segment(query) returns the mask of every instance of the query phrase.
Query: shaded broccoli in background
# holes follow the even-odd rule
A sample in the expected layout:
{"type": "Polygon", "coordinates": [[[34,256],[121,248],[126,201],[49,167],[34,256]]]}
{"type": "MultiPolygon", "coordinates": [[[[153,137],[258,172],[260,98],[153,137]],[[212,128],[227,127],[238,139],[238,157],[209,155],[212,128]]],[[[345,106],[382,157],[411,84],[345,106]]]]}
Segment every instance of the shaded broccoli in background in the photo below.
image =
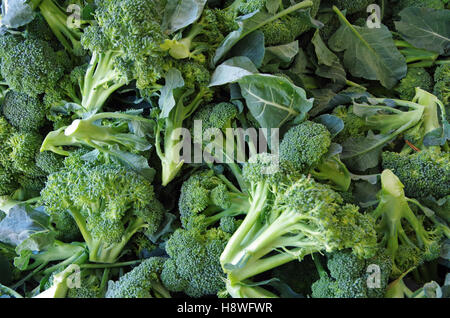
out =
{"type": "Polygon", "coordinates": [[[171,257],[165,262],[161,275],[161,279],[164,285],[172,292],[183,292],[192,297],[199,297],[207,295],[215,295],[226,287],[224,281],[225,275],[222,270],[219,259],[230,237],[230,235],[217,228],[213,228],[206,230],[194,228],[189,230],[181,229],[176,230],[167,242],[165,247],[167,254],[171,257]]]}
{"type": "Polygon", "coordinates": [[[283,137],[280,147],[280,161],[285,164],[291,165],[296,170],[301,173],[309,173],[318,180],[325,180],[341,191],[347,191],[351,183],[350,174],[346,167],[340,160],[338,155],[328,156],[327,154],[331,145],[331,134],[323,124],[307,121],[299,125],[292,127],[283,137]]]}
{"type": "Polygon", "coordinates": [[[404,9],[410,7],[428,8],[437,9],[445,9],[443,0],[398,0],[396,4],[395,3],[393,7],[393,11],[396,15],[398,14],[404,9]]]}
{"type": "Polygon", "coordinates": [[[435,85],[434,88],[434,95],[439,98],[446,107],[447,115],[447,121],[450,115],[450,65],[444,64],[437,67],[434,76],[435,85]]]}
{"type": "Polygon", "coordinates": [[[32,97],[22,93],[10,90],[5,96],[2,106],[2,112],[6,119],[17,129],[21,131],[28,132],[36,131],[44,125],[47,109],[38,97],[32,97]]]}
{"type": "Polygon", "coordinates": [[[339,143],[345,142],[348,138],[355,137],[364,137],[369,130],[369,127],[366,126],[364,119],[354,114],[352,106],[347,107],[345,106],[339,106],[334,109],[332,114],[337,117],[341,119],[344,123],[344,129],[336,136],[334,140],[339,143]]]}
{"type": "MultiPolygon", "coordinates": [[[[149,180],[117,164],[109,163],[90,164],[86,162],[78,166],[72,157],[71,159],[65,161],[65,167],[58,172],[50,175],[41,194],[42,201],[48,213],[59,218],[68,211],[75,221],[89,249],[89,259],[93,262],[113,263],[119,258],[124,247],[134,234],[139,231],[144,231],[150,235],[156,232],[163,218],[164,210],[161,204],[155,197],[152,185],[149,180]]],[[[73,155],[75,159],[83,154],[78,152],[73,155]]]]}
{"type": "Polygon", "coordinates": [[[340,11],[346,10],[347,14],[350,15],[358,12],[363,11],[365,12],[367,7],[375,1],[371,0],[326,0],[324,1],[325,5],[333,6],[334,5],[339,8],[340,11]]]}
{"type": "Polygon", "coordinates": [[[153,257],[144,260],[136,267],[129,272],[120,277],[116,282],[109,281],[105,297],[108,298],[171,298],[170,294],[162,284],[159,277],[163,268],[164,263],[166,262],[166,258],[158,257],[153,257]]]}
{"type": "Polygon", "coordinates": [[[432,78],[428,72],[423,68],[409,68],[406,76],[400,82],[395,88],[401,99],[409,101],[413,99],[416,93],[416,88],[419,87],[424,90],[428,91],[432,88],[433,82],[432,78]]]}
{"type": "Polygon", "coordinates": [[[354,255],[351,251],[347,250],[338,251],[327,255],[327,266],[329,273],[316,261],[317,267],[320,277],[320,279],[312,284],[312,298],[383,298],[385,294],[388,284],[392,265],[392,261],[390,256],[384,249],[380,249],[373,257],[366,259],[361,259],[354,255]],[[370,275],[375,272],[379,274],[379,281],[371,280],[370,275]]]}

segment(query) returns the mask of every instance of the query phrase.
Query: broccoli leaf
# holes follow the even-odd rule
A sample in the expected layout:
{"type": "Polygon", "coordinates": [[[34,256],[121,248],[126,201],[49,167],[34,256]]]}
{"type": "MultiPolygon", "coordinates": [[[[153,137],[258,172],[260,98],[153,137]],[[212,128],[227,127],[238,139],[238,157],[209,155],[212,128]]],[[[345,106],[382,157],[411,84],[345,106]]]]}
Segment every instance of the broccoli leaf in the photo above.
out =
{"type": "Polygon", "coordinates": [[[259,71],[249,58],[245,56],[237,56],[225,61],[217,67],[213,74],[211,78],[210,87],[223,85],[235,82],[245,76],[251,75],[259,71]]]}
{"type": "Polygon", "coordinates": [[[346,84],[346,72],[341,63],[338,57],[330,50],[327,47],[320,36],[319,31],[316,31],[312,39],[312,43],[315,48],[315,52],[318,60],[319,66],[316,70],[316,75],[322,77],[331,79],[335,83],[346,84]]]}
{"type": "Polygon", "coordinates": [[[2,5],[1,24],[9,28],[17,28],[25,25],[29,23],[34,19],[35,15],[34,11],[30,5],[27,0],[3,0],[2,5]]]}
{"type": "Polygon", "coordinates": [[[176,103],[173,93],[175,89],[183,87],[185,83],[182,76],[180,71],[172,68],[168,72],[165,78],[165,85],[161,90],[161,95],[159,99],[159,106],[161,110],[160,118],[167,118],[174,107],[175,107],[176,103]]]}
{"type": "Polygon", "coordinates": [[[379,28],[371,28],[354,26],[349,23],[339,10],[336,9],[342,24],[336,33],[330,38],[329,43],[331,49],[337,52],[344,51],[344,64],[348,70],[353,76],[364,78],[370,80],[379,80],[384,87],[389,88],[394,87],[399,80],[406,76],[407,68],[406,60],[396,47],[391,33],[387,27],[383,25],[379,28]]]}
{"type": "Polygon", "coordinates": [[[229,56],[245,56],[249,58],[253,63],[256,67],[260,67],[265,57],[266,50],[265,47],[264,33],[261,31],[255,31],[247,36],[241,41],[234,46],[231,50],[229,56]]]}
{"type": "Polygon", "coordinates": [[[279,128],[289,121],[295,119],[296,123],[303,121],[307,113],[313,107],[313,100],[306,97],[306,92],[301,88],[294,85],[287,78],[263,74],[254,74],[242,78],[238,80],[241,90],[242,95],[246,101],[247,106],[253,116],[263,128],[279,128]]]}
{"type": "Polygon", "coordinates": [[[396,29],[407,42],[418,48],[424,49],[436,52],[443,55],[450,55],[450,10],[435,10],[427,8],[423,8],[409,7],[400,12],[401,21],[395,23],[396,29]]]}
{"type": "Polygon", "coordinates": [[[202,13],[207,0],[168,0],[165,10],[163,24],[163,29],[165,29],[168,34],[170,34],[188,26],[198,20],[202,13]]]}
{"type": "Polygon", "coordinates": [[[26,249],[33,251],[39,251],[48,246],[54,241],[54,233],[50,229],[50,216],[41,210],[35,209],[25,204],[19,204],[10,209],[9,213],[0,223],[0,241],[4,243],[16,246],[18,251],[26,249]]]}

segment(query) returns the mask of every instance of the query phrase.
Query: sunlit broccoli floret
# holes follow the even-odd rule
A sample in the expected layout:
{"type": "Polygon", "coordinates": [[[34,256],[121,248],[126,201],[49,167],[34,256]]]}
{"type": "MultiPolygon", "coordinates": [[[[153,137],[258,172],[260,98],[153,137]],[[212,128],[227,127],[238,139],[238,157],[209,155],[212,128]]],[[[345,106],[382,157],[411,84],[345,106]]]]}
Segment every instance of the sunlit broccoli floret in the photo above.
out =
{"type": "Polygon", "coordinates": [[[5,34],[0,39],[1,72],[9,86],[14,90],[24,93],[30,96],[36,96],[45,92],[46,89],[55,85],[62,76],[64,71],[64,62],[61,56],[55,52],[48,42],[34,38],[26,38],[5,34]]]}
{"type": "Polygon", "coordinates": [[[350,175],[347,169],[337,155],[329,157],[327,154],[331,144],[331,134],[323,124],[307,121],[290,129],[284,136],[280,146],[280,161],[288,164],[301,173],[311,173],[316,179],[329,181],[337,188],[345,192],[351,184],[350,175]]]}
{"type": "Polygon", "coordinates": [[[327,265],[329,274],[319,266],[320,279],[312,284],[312,297],[317,298],[383,298],[388,284],[392,265],[392,261],[390,256],[384,249],[380,249],[375,256],[368,259],[359,258],[348,250],[337,251],[328,255],[327,265]],[[370,280],[370,275],[375,272],[380,274],[379,280],[370,280]]]}
{"type": "Polygon", "coordinates": [[[136,232],[144,230],[150,235],[156,232],[163,218],[163,209],[155,197],[151,183],[145,178],[116,164],[108,164],[72,166],[68,165],[72,160],[65,163],[65,168],[49,176],[45,187],[41,193],[42,200],[47,211],[51,214],[57,214],[69,212],[75,221],[90,251],[90,260],[96,262],[114,263],[120,255],[125,245],[136,232]]]}
{"type": "Polygon", "coordinates": [[[215,228],[204,231],[193,229],[189,230],[179,229],[171,236],[166,245],[166,251],[170,257],[165,264],[161,276],[162,281],[169,290],[175,292],[183,292],[192,297],[199,297],[207,295],[215,295],[225,287],[224,278],[224,274],[220,265],[219,258],[229,238],[229,234],[215,228]]]}
{"type": "Polygon", "coordinates": [[[143,260],[143,262],[129,272],[122,276],[115,282],[109,280],[108,289],[105,296],[107,298],[169,298],[170,294],[162,284],[159,277],[163,269],[164,263],[166,262],[166,258],[158,257],[154,257],[143,260]]]}
{"type": "Polygon", "coordinates": [[[49,151],[43,151],[45,152],[40,152],[36,157],[36,166],[42,170],[47,174],[55,173],[56,172],[63,168],[64,164],[63,165],[64,157],[62,156],[49,151]]]}
{"type": "Polygon", "coordinates": [[[38,155],[39,151],[42,141],[42,137],[35,133],[16,132],[10,136],[7,142],[11,150],[9,157],[11,161],[12,165],[16,170],[31,176],[41,176],[46,174],[40,169],[36,165],[36,156],[38,155]]]}

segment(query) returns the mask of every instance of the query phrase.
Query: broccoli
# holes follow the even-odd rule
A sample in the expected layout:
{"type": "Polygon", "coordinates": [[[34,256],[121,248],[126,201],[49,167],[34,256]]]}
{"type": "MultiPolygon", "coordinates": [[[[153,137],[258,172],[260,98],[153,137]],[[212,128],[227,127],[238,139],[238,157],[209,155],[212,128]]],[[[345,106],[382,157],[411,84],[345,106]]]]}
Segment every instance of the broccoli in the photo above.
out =
{"type": "Polygon", "coordinates": [[[382,155],[382,163],[383,169],[387,169],[392,170],[394,174],[398,177],[405,187],[404,189],[407,196],[417,198],[425,198],[429,196],[433,196],[437,198],[441,198],[450,194],[450,153],[446,152],[438,152],[431,150],[423,150],[425,151],[416,152],[410,155],[392,152],[384,152],[382,155]]]}
{"type": "Polygon", "coordinates": [[[251,205],[242,223],[230,239],[220,258],[222,267],[227,276],[227,291],[234,297],[272,297],[276,296],[260,287],[254,288],[250,279],[254,276],[296,259],[300,260],[307,255],[317,252],[328,251],[350,248],[358,255],[368,257],[373,255],[376,244],[374,225],[372,219],[360,213],[358,207],[344,203],[340,195],[328,186],[318,183],[312,179],[284,169],[271,174],[267,174],[275,159],[267,154],[260,154],[244,167],[243,173],[250,184],[251,205]]]}
{"type": "Polygon", "coordinates": [[[344,129],[336,136],[334,140],[339,143],[343,143],[348,139],[352,137],[361,137],[365,136],[369,129],[365,124],[365,120],[362,118],[354,114],[352,105],[348,107],[344,106],[339,106],[334,109],[332,114],[342,120],[344,124],[344,129]]]}
{"type": "MultiPolygon", "coordinates": [[[[143,230],[150,235],[156,232],[163,218],[163,210],[161,205],[155,197],[152,186],[149,180],[116,164],[111,163],[95,164],[87,162],[83,165],[72,165],[75,159],[65,160],[65,168],[49,176],[41,195],[42,202],[50,215],[69,212],[75,221],[89,249],[89,259],[93,262],[114,263],[120,255],[125,245],[136,232],[143,230]]],[[[77,152],[74,157],[81,156],[77,152]]]]}
{"type": "Polygon", "coordinates": [[[67,293],[66,298],[103,298],[106,289],[102,286],[102,277],[99,277],[95,270],[88,269],[80,270],[80,285],[69,289],[67,293]]]}
{"type": "MultiPolygon", "coordinates": [[[[33,10],[39,9],[40,13],[47,23],[54,35],[65,49],[72,54],[76,56],[83,56],[85,52],[82,47],[80,41],[83,32],[78,28],[72,27],[68,24],[69,16],[66,9],[56,0],[32,0],[28,2],[33,10]]],[[[80,27],[86,24],[88,22],[80,19],[80,27]]]]}
{"type": "Polygon", "coordinates": [[[337,189],[343,191],[347,191],[351,181],[349,172],[345,166],[340,160],[338,155],[328,156],[327,154],[331,144],[331,134],[323,124],[307,121],[299,125],[292,127],[284,136],[280,146],[280,161],[293,166],[293,168],[302,173],[309,173],[317,179],[329,181],[337,189]]]}
{"type": "Polygon", "coordinates": [[[363,11],[365,12],[367,7],[374,2],[371,0],[327,0],[324,2],[330,6],[334,5],[339,8],[340,11],[346,10],[347,14],[349,15],[363,11]]]}
{"type": "Polygon", "coordinates": [[[170,298],[170,294],[160,281],[160,276],[167,258],[157,257],[151,257],[153,258],[146,259],[140,264],[129,272],[122,276],[115,282],[109,280],[107,291],[105,297],[108,298],[170,298]]]}
{"type": "Polygon", "coordinates": [[[229,216],[235,216],[245,214],[249,207],[249,199],[247,195],[239,191],[222,175],[216,176],[212,170],[195,173],[186,181],[182,185],[179,203],[179,208],[181,220],[184,228],[188,229],[195,228],[205,228],[218,222],[224,217],[229,216]]]}
{"type": "Polygon", "coordinates": [[[226,287],[224,281],[225,276],[220,265],[219,258],[227,243],[230,235],[217,228],[213,228],[206,230],[202,230],[198,228],[193,228],[189,230],[181,229],[177,229],[169,239],[166,244],[165,248],[167,253],[170,257],[165,263],[161,275],[161,279],[164,285],[172,292],[183,292],[192,297],[199,297],[207,295],[214,295],[226,287]]]}
{"type": "Polygon", "coordinates": [[[423,68],[409,68],[406,77],[402,79],[395,89],[399,95],[401,99],[406,100],[412,100],[416,93],[416,88],[419,87],[424,90],[429,92],[432,87],[433,83],[432,78],[427,71],[423,68]]]}
{"type": "Polygon", "coordinates": [[[320,279],[312,284],[312,298],[383,298],[386,291],[392,266],[392,261],[390,256],[384,249],[380,249],[373,257],[367,259],[363,259],[356,256],[349,250],[336,251],[327,256],[327,266],[329,274],[319,265],[318,270],[320,274],[320,279]],[[375,270],[380,274],[380,280],[372,282],[374,286],[369,285],[370,274],[375,269],[371,266],[377,266],[375,270]]]}
{"type": "Polygon", "coordinates": [[[434,88],[434,94],[446,107],[448,117],[450,114],[450,108],[449,110],[450,104],[450,65],[444,64],[437,67],[434,76],[435,85],[434,88]]]}
{"type": "MultiPolygon", "coordinates": [[[[167,114],[163,112],[164,109],[158,112],[156,110],[153,115],[157,121],[155,132],[155,146],[157,154],[161,161],[162,167],[162,184],[165,186],[176,177],[185,162],[180,159],[180,147],[182,146],[183,140],[180,135],[180,129],[183,128],[183,124],[201,105],[205,101],[211,97],[211,92],[208,87],[209,79],[209,73],[198,73],[199,77],[194,77],[195,82],[187,82],[182,76],[181,71],[172,68],[166,78],[181,83],[173,92],[175,104],[167,114]]],[[[170,87],[173,83],[167,82],[166,85],[170,87]]]]}
{"type": "Polygon", "coordinates": [[[32,97],[22,93],[10,90],[5,96],[2,106],[2,112],[6,119],[18,130],[26,132],[38,131],[45,123],[46,109],[42,102],[36,97],[32,97]]]}
{"type": "Polygon", "coordinates": [[[5,34],[0,37],[0,46],[1,72],[7,83],[13,90],[32,96],[36,96],[45,92],[47,88],[56,85],[57,81],[62,77],[65,67],[64,56],[55,52],[48,42],[35,38],[26,38],[9,34],[5,34]]]}
{"type": "Polygon", "coordinates": [[[51,174],[57,172],[63,168],[64,164],[63,165],[64,157],[49,151],[42,151],[44,152],[39,152],[39,153],[36,157],[36,166],[46,173],[47,174],[51,174]]]}
{"type": "Polygon", "coordinates": [[[36,162],[36,158],[39,152],[39,149],[42,142],[42,137],[35,133],[28,133],[16,132],[11,135],[7,142],[9,147],[11,151],[9,155],[12,165],[16,171],[19,171],[29,176],[37,176],[35,177],[46,175],[41,169],[37,167],[36,162]]]}
{"type": "Polygon", "coordinates": [[[415,267],[424,261],[428,261],[439,258],[440,240],[444,232],[437,226],[430,229],[426,229],[424,223],[411,209],[409,205],[410,200],[405,196],[404,187],[397,176],[390,170],[384,170],[381,175],[381,189],[378,195],[379,202],[376,208],[371,214],[377,223],[376,227],[379,235],[379,243],[380,247],[386,248],[393,261],[391,277],[396,278],[411,268],[415,267]]]}

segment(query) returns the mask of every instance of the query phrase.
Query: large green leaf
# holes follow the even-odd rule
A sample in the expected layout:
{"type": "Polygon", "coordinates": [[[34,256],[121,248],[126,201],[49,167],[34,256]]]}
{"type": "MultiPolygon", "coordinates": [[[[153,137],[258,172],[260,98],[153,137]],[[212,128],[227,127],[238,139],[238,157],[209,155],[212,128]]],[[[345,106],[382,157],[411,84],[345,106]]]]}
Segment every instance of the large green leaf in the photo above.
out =
{"type": "Polygon", "coordinates": [[[450,54],[450,10],[437,10],[426,8],[421,8],[409,7],[400,12],[401,21],[395,23],[396,28],[403,38],[408,42],[418,48],[429,50],[446,55],[450,54]]]}
{"type": "Polygon", "coordinates": [[[301,121],[305,118],[307,113],[313,107],[313,100],[306,97],[306,92],[301,88],[294,85],[287,79],[283,77],[264,74],[254,74],[242,78],[238,80],[241,89],[241,93],[245,100],[248,108],[253,116],[263,128],[278,128],[292,120],[301,121]]]}
{"type": "Polygon", "coordinates": [[[168,0],[164,13],[165,13],[163,21],[163,29],[169,34],[186,27],[195,22],[201,15],[203,11],[205,5],[207,1],[205,0],[168,0]]]}
{"type": "Polygon", "coordinates": [[[331,49],[337,52],[344,52],[344,65],[353,76],[364,78],[370,80],[378,80],[385,88],[391,88],[395,86],[399,80],[406,76],[407,68],[406,60],[396,47],[391,33],[387,27],[383,25],[379,28],[374,28],[360,27],[351,25],[338,9],[334,8],[338,15],[341,21],[341,26],[338,30],[330,39],[329,44],[331,49]]]}

